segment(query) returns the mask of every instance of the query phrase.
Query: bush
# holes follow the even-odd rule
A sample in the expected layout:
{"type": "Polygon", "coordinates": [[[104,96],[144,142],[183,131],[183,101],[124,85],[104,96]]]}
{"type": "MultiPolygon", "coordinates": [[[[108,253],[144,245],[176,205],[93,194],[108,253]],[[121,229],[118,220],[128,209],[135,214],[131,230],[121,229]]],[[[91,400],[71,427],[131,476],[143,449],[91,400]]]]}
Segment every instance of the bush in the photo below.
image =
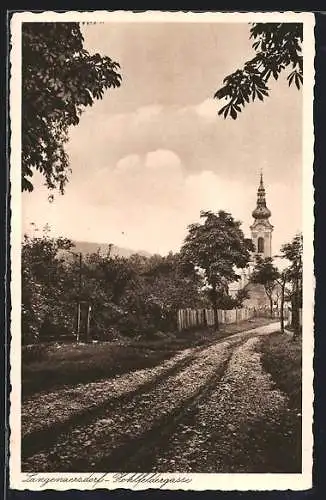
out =
{"type": "Polygon", "coordinates": [[[168,334],[161,331],[156,331],[158,332],[154,332],[151,336],[154,340],[155,339],[159,340],[169,338],[169,335],[168,334]]]}
{"type": "Polygon", "coordinates": [[[113,327],[109,327],[109,328],[98,330],[97,332],[93,332],[92,337],[92,339],[100,341],[123,341],[124,339],[120,332],[117,328],[113,327]]]}

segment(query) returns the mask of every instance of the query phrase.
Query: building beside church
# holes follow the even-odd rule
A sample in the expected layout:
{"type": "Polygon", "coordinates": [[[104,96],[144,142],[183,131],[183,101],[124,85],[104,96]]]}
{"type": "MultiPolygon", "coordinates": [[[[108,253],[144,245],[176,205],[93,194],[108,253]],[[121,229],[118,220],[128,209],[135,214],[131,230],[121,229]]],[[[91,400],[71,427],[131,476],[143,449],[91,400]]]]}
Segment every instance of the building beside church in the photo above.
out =
{"type": "Polygon", "coordinates": [[[261,172],[260,177],[260,181],[257,193],[257,199],[256,206],[252,213],[254,221],[250,227],[251,233],[251,238],[255,249],[252,253],[250,261],[247,267],[241,271],[241,277],[238,281],[229,285],[229,294],[234,297],[240,289],[247,288],[250,298],[245,301],[245,305],[256,307],[264,307],[268,305],[268,299],[262,285],[250,283],[250,276],[255,265],[255,261],[257,256],[264,258],[272,257],[272,235],[274,227],[270,222],[271,212],[267,206],[266,201],[266,193],[263,181],[263,175],[261,172]]]}

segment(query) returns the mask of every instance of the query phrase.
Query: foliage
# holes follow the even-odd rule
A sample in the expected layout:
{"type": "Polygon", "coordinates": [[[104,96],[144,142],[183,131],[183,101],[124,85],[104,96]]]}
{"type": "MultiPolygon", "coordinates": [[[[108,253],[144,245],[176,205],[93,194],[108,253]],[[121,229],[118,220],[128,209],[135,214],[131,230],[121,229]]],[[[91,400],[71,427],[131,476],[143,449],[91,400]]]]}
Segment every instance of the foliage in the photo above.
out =
{"type": "Polygon", "coordinates": [[[210,290],[209,297],[214,310],[215,322],[216,329],[218,328],[217,311],[219,298],[228,294],[228,283],[238,280],[240,276],[236,273],[236,269],[244,268],[248,263],[250,259],[250,253],[253,249],[252,242],[244,237],[244,235],[240,227],[241,223],[233,219],[232,215],[224,211],[219,211],[218,214],[208,211],[202,211],[200,215],[204,222],[189,225],[189,231],[181,250],[181,256],[185,263],[194,269],[201,270],[204,274],[205,281],[210,290]]]}
{"type": "Polygon", "coordinates": [[[66,274],[64,258],[60,257],[59,252],[69,250],[73,245],[69,239],[63,238],[51,238],[45,229],[43,236],[30,237],[25,234],[22,247],[22,319],[23,341],[27,343],[38,338],[45,329],[54,332],[60,324],[60,330],[69,329],[71,325],[70,320],[70,311],[69,304],[61,300],[65,289],[70,290],[70,277],[66,274]]]}
{"type": "MultiPolygon", "coordinates": [[[[221,290],[221,292],[217,294],[217,298],[216,300],[217,304],[217,308],[221,310],[231,310],[237,308],[242,308],[244,300],[249,298],[249,292],[244,288],[238,290],[235,297],[234,297],[229,294],[228,287],[226,287],[225,290],[221,290]]],[[[210,305],[212,305],[212,301],[214,297],[214,292],[212,295],[212,289],[207,289],[205,295],[208,299],[210,305]]]]}
{"type": "Polygon", "coordinates": [[[280,276],[279,272],[273,264],[273,258],[263,258],[257,255],[256,260],[256,264],[251,277],[251,281],[254,283],[259,283],[264,285],[265,290],[270,302],[270,310],[271,316],[273,313],[273,293],[278,284],[278,280],[280,276]]]}
{"type": "Polygon", "coordinates": [[[141,332],[145,330],[150,334],[154,334],[159,329],[163,331],[176,329],[176,324],[177,310],[180,308],[200,306],[199,283],[197,275],[185,269],[179,255],[171,253],[165,257],[155,255],[146,260],[146,263],[142,262],[138,271],[137,277],[132,288],[128,290],[126,295],[123,300],[127,309],[132,312],[135,323],[134,327],[141,332]]]}
{"type": "Polygon", "coordinates": [[[237,292],[235,300],[236,300],[236,307],[242,307],[244,301],[250,298],[250,296],[249,292],[246,288],[242,288],[237,291],[237,292]]]}
{"type": "MultiPolygon", "coordinates": [[[[97,338],[110,340],[118,336],[116,325],[120,318],[125,315],[125,311],[121,304],[121,299],[132,282],[134,278],[134,273],[127,259],[121,257],[108,255],[102,255],[98,252],[96,253],[88,254],[82,258],[81,279],[81,285],[79,295],[84,302],[92,306],[91,321],[92,334],[97,338]]],[[[77,268],[74,273],[78,272],[77,268]]],[[[76,260],[74,264],[76,267],[76,260]]]]}
{"type": "Polygon", "coordinates": [[[255,267],[251,276],[251,281],[254,283],[260,283],[266,286],[266,290],[271,294],[276,284],[276,280],[279,278],[279,273],[277,269],[273,264],[273,259],[268,257],[264,258],[257,256],[256,259],[256,263],[255,267]]]}
{"type": "Polygon", "coordinates": [[[235,309],[237,306],[238,308],[238,302],[236,298],[234,298],[227,294],[223,294],[219,296],[217,300],[217,305],[218,309],[224,310],[228,310],[235,309]]]}
{"type": "Polygon", "coordinates": [[[292,325],[294,329],[294,339],[298,336],[300,329],[299,311],[302,306],[302,295],[303,291],[302,282],[303,264],[302,260],[303,248],[303,239],[302,234],[297,234],[290,243],[283,245],[281,249],[282,256],[290,261],[290,264],[285,271],[286,274],[284,278],[290,283],[291,289],[288,295],[292,305],[292,325]]]}
{"type": "Polygon", "coordinates": [[[121,78],[117,71],[120,66],[108,57],[97,54],[90,55],[83,47],[83,37],[78,23],[26,23],[22,27],[22,190],[33,191],[33,185],[30,179],[35,168],[43,175],[48,188],[53,189],[58,187],[62,193],[68,180],[69,161],[65,148],[69,126],[78,125],[80,116],[87,106],[92,106],[95,99],[102,99],[105,89],[119,86],[121,78]]]}
{"type": "Polygon", "coordinates": [[[224,99],[228,102],[219,110],[218,114],[235,119],[247,103],[256,99],[263,101],[270,91],[268,83],[271,78],[277,80],[279,76],[285,69],[290,69],[287,78],[289,85],[295,84],[299,90],[303,82],[303,60],[301,46],[303,35],[303,25],[299,23],[253,23],[250,32],[250,38],[254,38],[253,48],[256,54],[253,58],[245,63],[243,68],[237,70],[223,79],[223,86],[213,95],[218,100],[224,99]]]}
{"type": "MultiPolygon", "coordinates": [[[[134,255],[129,258],[101,254],[100,252],[80,256],[74,252],[72,242],[64,238],[53,238],[46,231],[40,236],[24,237],[22,248],[22,292],[22,322],[24,343],[34,342],[40,339],[55,339],[65,335],[72,337],[75,333],[77,321],[77,303],[81,304],[81,313],[91,306],[90,326],[93,338],[111,340],[117,338],[121,334],[133,337],[154,335],[158,330],[165,332],[176,328],[176,313],[179,308],[200,306],[201,302],[199,287],[200,281],[196,274],[186,270],[178,254],[171,254],[165,257],[156,255],[150,258],[134,255]]],[[[84,334],[86,317],[81,316],[81,334],[84,334]]]]}
{"type": "Polygon", "coordinates": [[[303,265],[302,261],[303,247],[303,239],[302,234],[297,234],[290,243],[282,245],[281,251],[283,256],[290,261],[290,265],[287,270],[288,276],[290,280],[298,279],[301,283],[302,279],[303,265]]]}

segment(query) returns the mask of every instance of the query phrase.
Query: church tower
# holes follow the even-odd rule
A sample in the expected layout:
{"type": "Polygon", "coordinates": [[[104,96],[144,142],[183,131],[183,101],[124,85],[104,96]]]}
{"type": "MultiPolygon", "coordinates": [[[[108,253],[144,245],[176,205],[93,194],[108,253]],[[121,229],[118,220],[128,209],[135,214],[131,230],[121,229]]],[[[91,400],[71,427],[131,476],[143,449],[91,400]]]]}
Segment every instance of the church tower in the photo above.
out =
{"type": "Polygon", "coordinates": [[[271,216],[271,212],[266,205],[266,197],[262,172],[260,178],[260,182],[257,194],[257,205],[252,214],[254,221],[252,225],[250,226],[252,239],[255,249],[254,256],[258,255],[264,258],[272,257],[272,235],[273,227],[269,221],[269,217],[271,216]]]}

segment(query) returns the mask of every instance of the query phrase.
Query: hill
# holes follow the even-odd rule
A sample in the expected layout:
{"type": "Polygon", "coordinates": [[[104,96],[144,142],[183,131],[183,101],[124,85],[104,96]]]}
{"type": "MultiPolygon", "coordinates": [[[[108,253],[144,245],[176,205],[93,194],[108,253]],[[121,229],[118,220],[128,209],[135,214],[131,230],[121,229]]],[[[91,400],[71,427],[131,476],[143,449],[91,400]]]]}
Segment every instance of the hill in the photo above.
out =
{"type": "Polygon", "coordinates": [[[100,243],[81,241],[73,241],[74,245],[73,251],[77,253],[81,253],[84,255],[92,253],[96,253],[100,249],[101,254],[107,254],[110,250],[111,246],[111,256],[129,257],[134,254],[138,254],[150,258],[151,254],[145,251],[141,250],[134,250],[104,243],[100,243]]]}

